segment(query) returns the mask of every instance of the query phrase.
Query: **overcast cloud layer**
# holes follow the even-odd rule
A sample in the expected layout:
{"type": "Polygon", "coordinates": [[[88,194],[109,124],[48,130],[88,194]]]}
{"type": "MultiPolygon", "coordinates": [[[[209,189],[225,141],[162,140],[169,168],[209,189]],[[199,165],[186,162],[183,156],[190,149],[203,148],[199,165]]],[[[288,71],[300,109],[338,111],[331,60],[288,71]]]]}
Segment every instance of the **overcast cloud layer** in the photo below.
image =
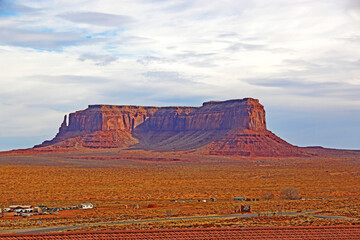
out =
{"type": "Polygon", "coordinates": [[[259,98],[267,112],[268,128],[291,143],[302,146],[315,145],[338,148],[360,149],[360,0],[325,0],[321,1],[303,0],[235,0],[213,1],[197,0],[193,1],[177,0],[100,0],[62,0],[56,1],[34,0],[0,1],[0,150],[30,147],[54,136],[63,118],[63,114],[86,108],[88,104],[184,105],[200,106],[203,101],[250,97],[259,98]]]}

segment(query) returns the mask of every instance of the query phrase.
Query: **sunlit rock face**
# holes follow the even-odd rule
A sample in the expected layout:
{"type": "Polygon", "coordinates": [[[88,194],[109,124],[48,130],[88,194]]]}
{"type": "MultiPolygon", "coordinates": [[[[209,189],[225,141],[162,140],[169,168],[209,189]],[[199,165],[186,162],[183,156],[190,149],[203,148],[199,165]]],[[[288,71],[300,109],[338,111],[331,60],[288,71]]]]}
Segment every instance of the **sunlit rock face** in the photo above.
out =
{"type": "Polygon", "coordinates": [[[160,151],[181,151],[196,150],[206,154],[252,156],[301,156],[305,154],[302,150],[284,141],[266,129],[265,109],[257,99],[247,98],[234,100],[205,102],[201,107],[156,107],[109,105],[91,105],[86,109],[69,114],[69,123],[66,116],[54,139],[45,142],[34,147],[68,148],[118,148],[141,149],[160,151]]]}

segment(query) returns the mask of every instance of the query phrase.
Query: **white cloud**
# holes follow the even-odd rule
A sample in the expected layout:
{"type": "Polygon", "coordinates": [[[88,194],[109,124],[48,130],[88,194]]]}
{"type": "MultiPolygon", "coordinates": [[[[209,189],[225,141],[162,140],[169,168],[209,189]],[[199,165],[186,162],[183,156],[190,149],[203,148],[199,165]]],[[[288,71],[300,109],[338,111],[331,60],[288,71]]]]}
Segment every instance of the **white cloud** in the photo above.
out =
{"type": "Polygon", "coordinates": [[[203,100],[210,100],[249,97],[260,98],[264,104],[284,109],[308,109],[326,114],[333,109],[360,110],[360,70],[359,66],[360,44],[358,29],[359,19],[359,3],[354,0],[338,1],[334,0],[316,1],[305,0],[209,1],[201,0],[191,1],[103,0],[77,0],[43,1],[27,0],[3,2],[11,11],[0,13],[0,84],[0,98],[3,108],[13,112],[8,116],[0,115],[0,137],[32,136],[37,132],[47,133],[58,126],[47,127],[47,116],[56,117],[94,103],[123,104],[168,105],[181,104],[200,105],[203,100]],[[18,121],[23,117],[21,112],[25,112],[27,121],[18,121]],[[39,128],[31,128],[35,121],[39,128]],[[36,129],[29,133],[26,129],[36,129]]]}
{"type": "Polygon", "coordinates": [[[61,32],[63,33],[55,32],[50,33],[35,31],[30,31],[21,29],[7,28],[0,28],[0,44],[18,46],[34,48],[46,49],[50,49],[55,50],[64,46],[71,45],[75,45],[86,41],[79,34],[73,33],[69,33],[61,32]]]}
{"type": "Polygon", "coordinates": [[[104,55],[88,54],[84,54],[80,56],[79,59],[81,61],[91,60],[95,62],[96,65],[107,65],[111,63],[112,62],[116,61],[118,58],[118,57],[107,54],[109,55],[104,55]]]}
{"type": "Polygon", "coordinates": [[[87,24],[103,26],[116,27],[122,27],[129,23],[133,22],[132,18],[128,16],[121,15],[111,14],[96,12],[69,12],[71,13],[66,13],[58,15],[60,17],[66,20],[78,23],[83,23],[87,24]]]}

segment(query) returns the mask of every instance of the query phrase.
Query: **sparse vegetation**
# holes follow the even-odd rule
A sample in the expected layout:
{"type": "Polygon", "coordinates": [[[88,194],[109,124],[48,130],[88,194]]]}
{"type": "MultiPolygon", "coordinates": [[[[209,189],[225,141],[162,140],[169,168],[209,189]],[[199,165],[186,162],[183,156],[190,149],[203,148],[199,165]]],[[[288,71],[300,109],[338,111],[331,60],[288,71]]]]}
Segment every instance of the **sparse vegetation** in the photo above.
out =
{"type": "Polygon", "coordinates": [[[271,192],[265,192],[264,194],[263,192],[262,199],[267,200],[275,199],[274,198],[274,194],[271,192]]]}
{"type": "MultiPolygon", "coordinates": [[[[252,213],[278,212],[280,205],[282,211],[316,211],[321,214],[338,215],[359,218],[360,199],[357,195],[360,191],[360,167],[356,159],[293,159],[284,161],[275,159],[255,160],[223,158],[221,165],[211,158],[192,156],[175,156],[182,161],[170,164],[166,161],[175,157],[152,153],[138,161],[112,160],[125,157],[110,153],[99,156],[88,154],[95,159],[88,160],[85,154],[78,160],[71,159],[71,155],[37,156],[6,158],[17,163],[28,163],[21,165],[3,165],[0,169],[1,182],[0,195],[0,209],[15,204],[46,205],[50,207],[69,206],[91,201],[94,205],[94,209],[82,210],[60,211],[58,215],[45,215],[26,218],[7,216],[0,219],[0,229],[19,228],[34,226],[50,226],[66,224],[72,225],[93,222],[110,222],[135,219],[165,218],[170,210],[172,217],[219,214],[232,214],[237,207],[246,202],[233,202],[234,196],[244,196],[261,199],[245,203],[251,207],[252,213]],[[290,194],[291,198],[284,198],[280,193],[289,186],[298,190],[304,200],[297,200],[299,195],[290,194]],[[214,196],[218,201],[197,202],[199,199],[209,199],[214,196]],[[63,166],[69,162],[79,165],[71,166],[63,166]],[[163,157],[160,162],[155,162],[159,156],[163,157]],[[49,166],[36,166],[38,162],[49,166]],[[102,161],[94,161],[98,157],[102,157],[102,161]],[[139,204],[139,209],[132,207],[139,204]],[[195,158],[197,163],[190,162],[195,158]]],[[[277,217],[260,220],[240,220],[230,224],[219,224],[225,226],[234,226],[251,225],[258,221],[257,225],[333,224],[337,220],[329,221],[314,220],[307,217],[285,218],[277,217]],[[281,223],[276,221],[286,221],[281,223]]],[[[165,222],[147,226],[159,228],[168,226],[165,222]]],[[[203,225],[192,222],[189,226],[203,225]]],[[[209,222],[210,226],[220,226],[209,222]]]]}
{"type": "Polygon", "coordinates": [[[291,200],[296,200],[300,199],[299,191],[295,188],[289,187],[290,188],[286,188],[282,190],[281,190],[280,194],[281,198],[291,200]]]}

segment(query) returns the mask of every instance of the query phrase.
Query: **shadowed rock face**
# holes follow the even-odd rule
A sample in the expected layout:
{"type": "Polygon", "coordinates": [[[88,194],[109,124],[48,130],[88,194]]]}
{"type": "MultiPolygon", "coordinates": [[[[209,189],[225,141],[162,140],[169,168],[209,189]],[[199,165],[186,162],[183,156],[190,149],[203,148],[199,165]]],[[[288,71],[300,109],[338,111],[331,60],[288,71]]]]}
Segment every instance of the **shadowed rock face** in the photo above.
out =
{"type": "Polygon", "coordinates": [[[266,129],[265,110],[257,99],[247,98],[238,100],[218,101],[205,102],[202,107],[153,107],[131,106],[99,105],[90,105],[87,109],[70,114],[68,125],[66,116],[55,138],[50,141],[46,141],[35,147],[75,148],[73,147],[107,148],[123,147],[163,151],[173,151],[197,149],[210,154],[256,156],[300,156],[304,153],[298,148],[287,143],[266,129]]]}

